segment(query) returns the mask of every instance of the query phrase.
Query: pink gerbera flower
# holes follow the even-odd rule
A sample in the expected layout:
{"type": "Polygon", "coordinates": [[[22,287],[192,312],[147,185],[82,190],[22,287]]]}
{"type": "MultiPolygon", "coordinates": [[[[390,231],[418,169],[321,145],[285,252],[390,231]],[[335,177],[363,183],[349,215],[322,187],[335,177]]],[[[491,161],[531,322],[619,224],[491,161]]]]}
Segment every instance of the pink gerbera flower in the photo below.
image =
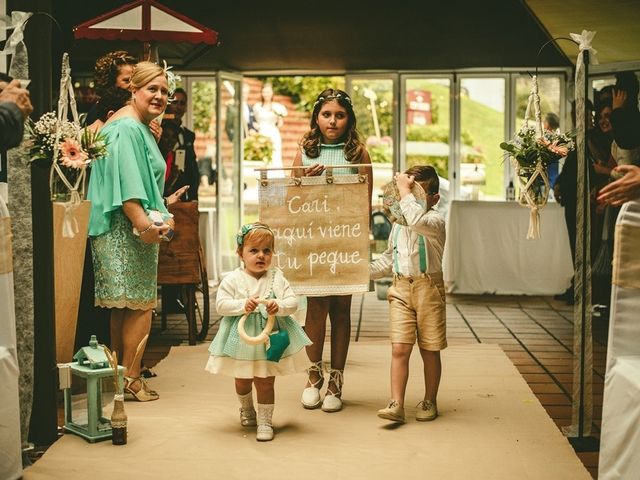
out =
{"type": "Polygon", "coordinates": [[[80,144],[77,140],[68,137],[65,141],[59,144],[61,156],[60,161],[63,166],[79,169],[84,168],[88,162],[88,155],[82,148],[80,144]]]}

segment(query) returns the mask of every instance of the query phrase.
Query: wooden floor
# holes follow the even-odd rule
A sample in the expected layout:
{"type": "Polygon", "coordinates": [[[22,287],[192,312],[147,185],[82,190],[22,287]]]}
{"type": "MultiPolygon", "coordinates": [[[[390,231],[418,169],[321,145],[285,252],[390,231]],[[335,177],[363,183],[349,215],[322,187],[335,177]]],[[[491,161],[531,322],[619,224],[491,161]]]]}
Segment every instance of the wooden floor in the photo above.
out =
{"type": "MultiPolygon", "coordinates": [[[[450,345],[460,345],[473,343],[490,343],[500,345],[518,369],[550,416],[559,428],[571,424],[572,360],[573,328],[573,307],[546,297],[504,296],[448,295],[447,300],[447,337],[450,345]]],[[[352,306],[352,338],[355,342],[359,318],[361,320],[359,342],[385,341],[387,337],[388,310],[386,300],[378,300],[374,291],[363,296],[354,296],[352,306]]],[[[169,353],[171,346],[187,344],[187,325],[183,315],[169,315],[166,331],[161,331],[159,319],[155,320],[144,360],[151,368],[169,353]]],[[[605,319],[593,318],[593,347],[594,357],[593,380],[593,437],[599,437],[602,406],[608,323],[605,319]]],[[[598,452],[578,452],[578,455],[593,477],[597,478],[598,452]]],[[[216,331],[219,318],[214,312],[211,316],[211,326],[206,340],[211,341],[216,331]]],[[[213,290],[210,296],[213,304],[214,294],[213,290]]]]}

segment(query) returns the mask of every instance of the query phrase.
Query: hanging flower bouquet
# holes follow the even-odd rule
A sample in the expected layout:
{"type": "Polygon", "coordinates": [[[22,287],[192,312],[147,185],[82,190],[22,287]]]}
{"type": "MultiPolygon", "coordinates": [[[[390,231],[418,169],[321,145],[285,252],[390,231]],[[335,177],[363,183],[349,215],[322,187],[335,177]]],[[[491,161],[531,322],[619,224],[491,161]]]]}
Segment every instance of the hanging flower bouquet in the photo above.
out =
{"type": "Polygon", "coordinates": [[[551,187],[547,173],[549,164],[557,162],[576,147],[571,136],[555,132],[543,131],[541,121],[537,80],[534,75],[531,94],[530,94],[523,127],[519,130],[511,141],[501,143],[500,148],[507,152],[511,158],[517,175],[520,188],[519,204],[530,207],[530,221],[527,239],[539,238],[539,209],[543,208],[546,204],[551,187]],[[528,122],[532,105],[535,110],[536,126],[530,126],[528,122]]]}
{"type": "Polygon", "coordinates": [[[539,205],[544,203],[550,188],[548,178],[546,174],[549,165],[567,156],[575,147],[573,139],[568,135],[547,131],[539,138],[534,127],[525,125],[517,133],[512,141],[500,143],[500,148],[506,151],[513,159],[520,182],[521,189],[520,198],[522,203],[527,203],[523,197],[528,191],[535,203],[539,205]]]}
{"type": "Polygon", "coordinates": [[[68,54],[64,52],[62,61],[60,89],[60,95],[58,103],[58,111],[45,113],[38,121],[27,123],[24,145],[33,160],[43,159],[51,162],[50,177],[51,200],[64,208],[64,218],[62,222],[62,237],[71,239],[80,231],[75,212],[84,200],[86,168],[92,161],[105,156],[107,152],[105,139],[102,135],[88,128],[81,128],[71,81],[71,73],[68,54]],[[72,120],[68,120],[70,112],[72,120]]]}
{"type": "Polygon", "coordinates": [[[55,111],[46,113],[36,122],[30,119],[27,121],[23,146],[27,149],[32,160],[54,160],[54,155],[58,155],[55,161],[65,169],[65,173],[69,176],[76,177],[93,161],[106,155],[106,144],[104,136],[88,128],[80,128],[76,123],[65,120],[59,122],[55,111]]]}

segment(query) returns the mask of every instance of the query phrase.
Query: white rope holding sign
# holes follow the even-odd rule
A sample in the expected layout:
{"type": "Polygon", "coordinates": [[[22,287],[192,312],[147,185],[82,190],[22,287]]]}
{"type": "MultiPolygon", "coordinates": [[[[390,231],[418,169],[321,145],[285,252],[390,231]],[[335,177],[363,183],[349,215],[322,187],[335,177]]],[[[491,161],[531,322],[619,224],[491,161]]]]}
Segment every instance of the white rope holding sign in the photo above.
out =
{"type": "MultiPolygon", "coordinates": [[[[530,217],[529,226],[526,239],[535,239],[540,238],[540,215],[539,210],[546,205],[550,188],[550,184],[546,166],[540,157],[536,158],[534,166],[523,165],[511,156],[520,187],[519,203],[524,206],[528,206],[530,210],[530,217]]],[[[541,139],[543,136],[537,76],[535,74],[532,78],[532,86],[525,114],[523,129],[529,128],[529,121],[533,107],[535,118],[535,133],[537,138],[541,139]]]]}
{"type": "Polygon", "coordinates": [[[68,118],[69,109],[71,110],[73,125],[77,126],[77,141],[81,142],[81,128],[71,78],[71,72],[68,54],[64,52],[62,62],[59,100],[58,104],[58,121],[56,131],[56,136],[53,148],[53,159],[50,174],[50,187],[53,199],[56,188],[56,179],[60,179],[68,191],[69,200],[63,203],[65,210],[62,228],[62,235],[66,238],[73,238],[79,230],[75,212],[84,197],[85,190],[86,168],[73,169],[79,173],[74,182],[70,180],[62,169],[58,160],[60,149],[60,141],[62,137],[62,130],[61,126],[68,118]]]}

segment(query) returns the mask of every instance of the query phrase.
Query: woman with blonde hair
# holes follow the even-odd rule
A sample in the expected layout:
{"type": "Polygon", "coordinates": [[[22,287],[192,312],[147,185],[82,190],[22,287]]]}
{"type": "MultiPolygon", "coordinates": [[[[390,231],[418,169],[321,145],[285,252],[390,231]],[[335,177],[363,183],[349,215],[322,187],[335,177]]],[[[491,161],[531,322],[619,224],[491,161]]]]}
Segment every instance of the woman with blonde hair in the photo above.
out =
{"type": "MultiPolygon", "coordinates": [[[[140,355],[144,348],[138,348],[150,331],[152,310],[156,305],[158,245],[174,227],[174,222],[165,206],[162,194],[164,188],[165,162],[149,129],[150,122],[164,112],[169,94],[167,74],[163,68],[151,62],[140,62],[135,66],[131,78],[131,101],[108,119],[101,131],[106,138],[108,152],[106,156],[93,164],[89,188],[88,199],[92,202],[89,226],[95,275],[95,306],[111,308],[111,325],[121,324],[122,365],[127,369],[125,379],[125,393],[127,397],[140,401],[158,400],[158,394],[149,389],[140,375],[140,355]]],[[[117,337],[112,339],[112,343],[119,344],[117,337]]]]}

